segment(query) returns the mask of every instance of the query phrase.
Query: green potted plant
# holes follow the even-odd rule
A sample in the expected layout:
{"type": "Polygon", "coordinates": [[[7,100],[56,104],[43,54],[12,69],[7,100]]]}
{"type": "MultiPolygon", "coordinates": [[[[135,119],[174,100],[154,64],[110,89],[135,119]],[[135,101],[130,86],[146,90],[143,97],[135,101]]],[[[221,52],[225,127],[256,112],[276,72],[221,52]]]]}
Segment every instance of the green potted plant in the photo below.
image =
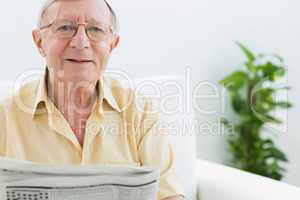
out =
{"type": "Polygon", "coordinates": [[[239,43],[237,43],[240,48],[245,55],[247,59],[244,65],[244,69],[233,72],[222,80],[220,82],[228,91],[232,107],[238,118],[237,122],[231,122],[225,118],[221,118],[221,123],[225,124],[233,134],[230,134],[228,141],[230,150],[232,154],[232,159],[231,164],[235,167],[253,173],[272,178],[277,180],[281,180],[285,171],[282,165],[284,162],[288,162],[286,155],[276,146],[272,138],[263,136],[262,131],[266,124],[271,123],[281,124],[281,120],[273,116],[272,113],[276,108],[290,108],[292,104],[287,101],[276,101],[275,94],[280,90],[290,89],[287,87],[279,88],[273,87],[274,83],[285,75],[286,69],[282,58],[276,55],[268,56],[262,54],[256,55],[243,45],[239,43]]]}

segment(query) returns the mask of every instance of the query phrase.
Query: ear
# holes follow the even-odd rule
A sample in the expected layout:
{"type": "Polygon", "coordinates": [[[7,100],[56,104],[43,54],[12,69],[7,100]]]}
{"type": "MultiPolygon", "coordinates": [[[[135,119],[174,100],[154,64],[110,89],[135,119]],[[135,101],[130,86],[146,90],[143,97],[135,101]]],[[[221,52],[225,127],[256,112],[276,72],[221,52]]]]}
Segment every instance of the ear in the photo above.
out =
{"type": "Polygon", "coordinates": [[[114,35],[112,41],[111,42],[110,49],[110,53],[117,47],[120,41],[120,36],[118,35],[114,35]]]}
{"type": "Polygon", "coordinates": [[[32,31],[32,36],[35,44],[41,56],[45,57],[45,54],[42,47],[42,39],[41,34],[39,30],[36,29],[32,31]]]}

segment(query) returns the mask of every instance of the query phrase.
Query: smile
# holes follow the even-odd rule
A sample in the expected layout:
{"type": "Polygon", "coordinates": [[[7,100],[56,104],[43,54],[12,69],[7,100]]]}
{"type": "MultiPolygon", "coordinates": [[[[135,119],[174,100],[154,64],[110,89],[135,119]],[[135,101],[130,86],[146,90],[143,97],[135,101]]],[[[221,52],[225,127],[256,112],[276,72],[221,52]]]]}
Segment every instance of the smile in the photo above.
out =
{"type": "Polygon", "coordinates": [[[65,59],[68,61],[74,63],[88,63],[92,62],[92,60],[80,59],[65,59]]]}

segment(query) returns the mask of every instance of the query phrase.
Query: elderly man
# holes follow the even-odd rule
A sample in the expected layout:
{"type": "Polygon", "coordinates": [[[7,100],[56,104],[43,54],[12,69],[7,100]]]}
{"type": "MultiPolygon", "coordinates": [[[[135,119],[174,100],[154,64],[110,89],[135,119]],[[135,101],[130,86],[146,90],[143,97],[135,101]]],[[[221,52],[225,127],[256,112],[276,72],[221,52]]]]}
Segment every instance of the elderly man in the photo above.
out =
{"type": "Polygon", "coordinates": [[[103,75],[112,51],[117,47],[120,38],[117,32],[117,18],[111,6],[105,0],[48,0],[42,10],[38,27],[33,33],[33,39],[40,54],[45,60],[47,65],[43,79],[25,84],[13,97],[7,99],[0,104],[0,155],[20,159],[46,163],[69,164],[90,164],[97,163],[135,165],[156,165],[160,167],[161,173],[158,199],[181,200],[184,195],[182,187],[175,171],[174,159],[169,141],[155,128],[158,122],[157,112],[151,112],[151,102],[145,98],[138,101],[131,90],[122,88],[119,82],[103,75]]]}

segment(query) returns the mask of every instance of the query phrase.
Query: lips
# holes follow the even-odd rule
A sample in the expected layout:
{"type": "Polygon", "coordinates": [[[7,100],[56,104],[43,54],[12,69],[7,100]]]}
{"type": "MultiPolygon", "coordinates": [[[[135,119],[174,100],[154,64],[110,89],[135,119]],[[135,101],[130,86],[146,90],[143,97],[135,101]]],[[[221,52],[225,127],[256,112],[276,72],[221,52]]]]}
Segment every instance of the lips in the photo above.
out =
{"type": "Polygon", "coordinates": [[[75,63],[87,63],[92,62],[92,60],[86,59],[77,59],[69,58],[65,60],[67,60],[67,61],[75,63]]]}

